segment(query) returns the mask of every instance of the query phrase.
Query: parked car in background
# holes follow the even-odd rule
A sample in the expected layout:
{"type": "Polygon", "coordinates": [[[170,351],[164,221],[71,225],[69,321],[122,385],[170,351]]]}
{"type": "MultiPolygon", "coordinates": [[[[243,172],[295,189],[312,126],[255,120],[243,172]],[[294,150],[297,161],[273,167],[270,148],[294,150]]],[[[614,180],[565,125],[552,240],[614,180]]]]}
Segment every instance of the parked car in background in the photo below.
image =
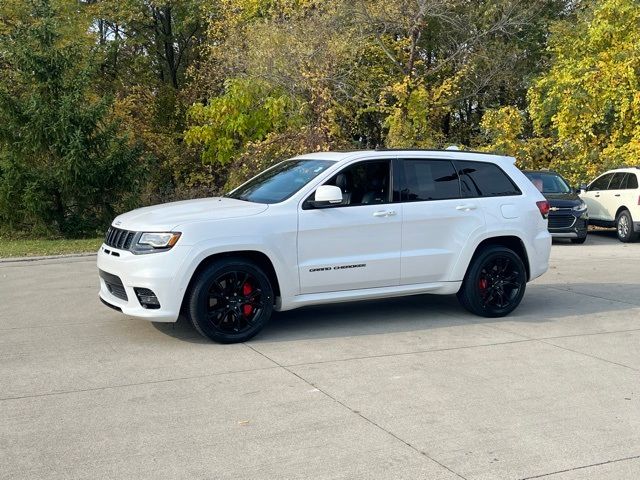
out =
{"type": "Polygon", "coordinates": [[[558,238],[569,238],[572,243],[582,244],[586,241],[589,218],[587,204],[580,198],[578,194],[561,175],[553,171],[524,171],[524,173],[549,202],[550,208],[548,222],[548,229],[552,236],[558,238]]]}
{"type": "Polygon", "coordinates": [[[602,227],[615,227],[620,241],[625,242],[631,242],[637,240],[640,235],[640,191],[638,177],[640,173],[640,168],[635,167],[612,170],[604,173],[589,184],[581,193],[581,197],[588,206],[591,224],[602,227]]]}
{"type": "Polygon", "coordinates": [[[551,240],[547,227],[548,201],[514,165],[513,157],[458,151],[381,150],[354,152],[321,152],[300,156],[277,164],[221,198],[206,198],[143,208],[118,216],[108,231],[97,260],[100,278],[100,299],[109,306],[127,314],[154,321],[175,322],[182,311],[202,335],[226,343],[246,341],[263,328],[274,310],[283,311],[307,305],[420,294],[456,294],[464,307],[482,317],[501,317],[515,310],[523,297],[527,282],[543,274],[548,269],[551,240]]]}

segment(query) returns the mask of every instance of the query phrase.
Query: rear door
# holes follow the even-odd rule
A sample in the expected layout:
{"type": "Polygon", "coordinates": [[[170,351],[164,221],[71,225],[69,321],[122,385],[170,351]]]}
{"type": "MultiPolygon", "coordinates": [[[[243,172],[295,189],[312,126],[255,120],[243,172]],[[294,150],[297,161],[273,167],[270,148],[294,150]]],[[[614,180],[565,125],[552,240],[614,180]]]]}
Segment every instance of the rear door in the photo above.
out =
{"type": "Polygon", "coordinates": [[[403,219],[402,232],[401,284],[429,283],[449,280],[451,272],[470,236],[475,232],[484,227],[484,215],[476,199],[461,199],[460,183],[454,164],[448,160],[417,158],[403,158],[398,160],[394,169],[399,187],[394,194],[395,199],[402,202],[403,219]]]}
{"type": "Polygon", "coordinates": [[[622,193],[622,198],[623,204],[629,208],[634,222],[640,221],[640,196],[638,178],[636,174],[628,171],[626,181],[625,179],[624,189],[622,193]]]}
{"type": "Polygon", "coordinates": [[[615,220],[617,211],[622,204],[623,206],[623,195],[627,177],[626,172],[615,172],[608,186],[607,190],[601,192],[600,200],[603,207],[605,219],[611,221],[615,220]]]}

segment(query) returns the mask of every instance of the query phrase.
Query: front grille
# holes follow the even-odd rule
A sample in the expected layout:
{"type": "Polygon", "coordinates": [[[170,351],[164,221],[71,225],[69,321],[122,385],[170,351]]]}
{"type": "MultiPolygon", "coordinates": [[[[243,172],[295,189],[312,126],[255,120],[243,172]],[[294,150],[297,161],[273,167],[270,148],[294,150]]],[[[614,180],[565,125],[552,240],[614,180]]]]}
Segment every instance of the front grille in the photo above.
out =
{"type": "Polygon", "coordinates": [[[124,250],[128,250],[130,248],[136,232],[132,231],[125,230],[114,227],[110,227],[106,234],[104,243],[109,246],[115,248],[124,250]]]}
{"type": "Polygon", "coordinates": [[[577,218],[573,216],[554,216],[550,215],[548,219],[548,229],[560,229],[571,228],[574,224],[577,218]]]}
{"type": "Polygon", "coordinates": [[[114,296],[123,300],[128,301],[128,297],[125,289],[123,284],[121,280],[118,276],[99,270],[99,275],[104,281],[108,291],[114,296]]]}

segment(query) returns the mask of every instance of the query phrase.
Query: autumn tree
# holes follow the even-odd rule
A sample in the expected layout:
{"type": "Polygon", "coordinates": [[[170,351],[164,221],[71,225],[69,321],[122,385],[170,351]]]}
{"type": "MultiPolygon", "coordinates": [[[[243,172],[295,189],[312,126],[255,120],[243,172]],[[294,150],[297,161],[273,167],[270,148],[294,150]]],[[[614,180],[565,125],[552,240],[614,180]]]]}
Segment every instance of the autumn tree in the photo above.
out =
{"type": "Polygon", "coordinates": [[[553,61],[550,70],[536,81],[529,93],[529,110],[537,136],[550,138],[561,154],[553,165],[574,180],[587,180],[604,170],[626,164],[636,165],[640,156],[640,37],[640,8],[636,0],[605,0],[596,2],[578,12],[576,20],[562,22],[553,27],[549,50],[553,61]]]}

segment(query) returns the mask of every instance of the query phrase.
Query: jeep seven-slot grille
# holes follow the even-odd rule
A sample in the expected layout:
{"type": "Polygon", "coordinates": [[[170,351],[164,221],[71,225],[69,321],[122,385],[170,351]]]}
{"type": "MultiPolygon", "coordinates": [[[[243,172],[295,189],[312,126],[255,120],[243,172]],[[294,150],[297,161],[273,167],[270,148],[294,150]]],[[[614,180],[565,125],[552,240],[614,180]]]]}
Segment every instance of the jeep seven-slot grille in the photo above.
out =
{"type": "Polygon", "coordinates": [[[114,227],[110,227],[107,232],[105,238],[105,244],[111,247],[124,250],[129,250],[136,232],[132,231],[125,230],[114,227]]]}

